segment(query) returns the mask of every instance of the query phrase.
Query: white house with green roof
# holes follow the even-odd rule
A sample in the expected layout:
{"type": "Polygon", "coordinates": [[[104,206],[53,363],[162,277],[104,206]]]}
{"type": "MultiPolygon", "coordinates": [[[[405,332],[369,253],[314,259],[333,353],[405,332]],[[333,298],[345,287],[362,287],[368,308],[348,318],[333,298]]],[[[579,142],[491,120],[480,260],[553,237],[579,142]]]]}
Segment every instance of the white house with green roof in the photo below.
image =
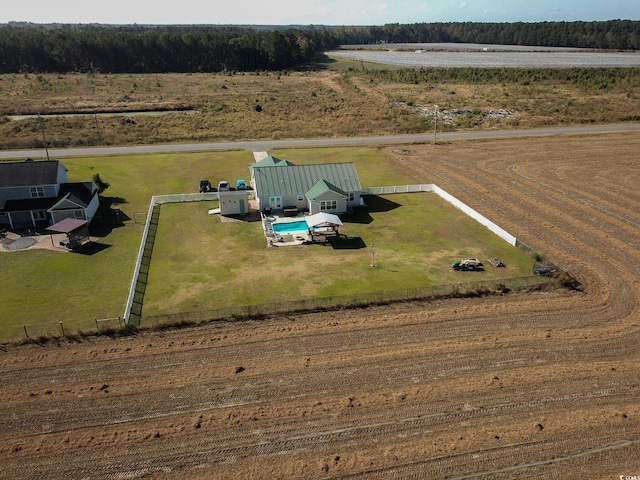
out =
{"type": "Polygon", "coordinates": [[[282,210],[296,207],[300,211],[308,211],[312,214],[323,212],[338,214],[345,213],[360,205],[362,189],[355,166],[352,162],[303,165],[296,165],[290,162],[270,156],[251,166],[251,184],[255,192],[255,196],[260,210],[282,210]]]}

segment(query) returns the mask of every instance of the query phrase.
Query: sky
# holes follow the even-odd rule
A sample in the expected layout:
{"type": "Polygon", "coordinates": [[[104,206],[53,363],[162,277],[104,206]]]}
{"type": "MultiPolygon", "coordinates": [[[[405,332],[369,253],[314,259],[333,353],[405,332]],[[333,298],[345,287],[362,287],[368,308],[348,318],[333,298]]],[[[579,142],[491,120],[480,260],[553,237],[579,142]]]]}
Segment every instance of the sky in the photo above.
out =
{"type": "Polygon", "coordinates": [[[34,0],[24,1],[8,0],[0,7],[0,23],[29,21],[35,23],[167,24],[316,25],[382,25],[390,23],[408,24],[426,22],[494,22],[593,21],[620,19],[640,20],[640,0],[634,0],[177,0],[116,0],[93,2],[85,0],[34,0]]]}

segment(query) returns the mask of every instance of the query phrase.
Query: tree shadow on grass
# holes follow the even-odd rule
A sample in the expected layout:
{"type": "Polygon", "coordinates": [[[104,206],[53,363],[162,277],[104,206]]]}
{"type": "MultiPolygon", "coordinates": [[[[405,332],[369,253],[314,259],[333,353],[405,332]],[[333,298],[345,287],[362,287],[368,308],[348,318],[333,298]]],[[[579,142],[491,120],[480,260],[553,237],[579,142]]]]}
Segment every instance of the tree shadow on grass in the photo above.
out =
{"type": "Polygon", "coordinates": [[[128,203],[127,200],[121,197],[100,197],[100,205],[96,214],[90,226],[90,235],[97,237],[105,237],[109,235],[113,229],[125,226],[124,222],[132,219],[120,209],[120,205],[128,203]]]}

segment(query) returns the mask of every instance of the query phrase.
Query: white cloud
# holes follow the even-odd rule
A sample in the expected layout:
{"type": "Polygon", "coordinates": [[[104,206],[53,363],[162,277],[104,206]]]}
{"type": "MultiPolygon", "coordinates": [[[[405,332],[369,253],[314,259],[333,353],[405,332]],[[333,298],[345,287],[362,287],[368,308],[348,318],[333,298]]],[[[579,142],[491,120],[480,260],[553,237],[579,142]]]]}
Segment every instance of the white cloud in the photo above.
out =
{"type": "Polygon", "coordinates": [[[281,0],[272,3],[261,0],[232,0],[216,2],[205,0],[137,0],[111,0],[107,2],[87,2],[83,0],[64,0],[58,3],[47,0],[30,0],[26,2],[6,0],[0,9],[0,23],[11,21],[29,21],[43,23],[81,23],[196,24],[303,24],[362,25],[450,21],[542,21],[552,19],[557,21],[581,19],[586,21],[616,18],[640,19],[640,2],[636,0],[614,0],[610,3],[579,0],[541,0],[530,2],[507,0],[281,0]]]}
{"type": "Polygon", "coordinates": [[[557,16],[561,14],[561,8],[557,6],[556,6],[552,8],[550,12],[550,16],[557,16]]]}

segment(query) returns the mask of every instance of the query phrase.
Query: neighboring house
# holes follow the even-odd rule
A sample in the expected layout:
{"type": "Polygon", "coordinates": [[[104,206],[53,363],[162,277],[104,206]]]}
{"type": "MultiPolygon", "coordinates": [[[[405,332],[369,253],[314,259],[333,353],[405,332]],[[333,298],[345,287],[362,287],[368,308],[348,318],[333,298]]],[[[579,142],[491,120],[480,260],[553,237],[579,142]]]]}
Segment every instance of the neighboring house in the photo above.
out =
{"type": "Polygon", "coordinates": [[[251,184],[255,192],[256,200],[260,210],[276,210],[297,209],[301,211],[308,211],[312,214],[323,212],[338,214],[345,213],[360,205],[362,189],[354,163],[335,163],[304,165],[295,165],[290,162],[272,157],[268,157],[250,167],[251,177],[251,184]]]}
{"type": "Polygon", "coordinates": [[[98,188],[93,182],[73,183],[68,182],[67,170],[61,162],[53,160],[37,161],[29,159],[22,162],[0,162],[0,225],[8,225],[13,228],[48,226],[67,218],[73,218],[91,221],[99,206],[98,188]]]}

